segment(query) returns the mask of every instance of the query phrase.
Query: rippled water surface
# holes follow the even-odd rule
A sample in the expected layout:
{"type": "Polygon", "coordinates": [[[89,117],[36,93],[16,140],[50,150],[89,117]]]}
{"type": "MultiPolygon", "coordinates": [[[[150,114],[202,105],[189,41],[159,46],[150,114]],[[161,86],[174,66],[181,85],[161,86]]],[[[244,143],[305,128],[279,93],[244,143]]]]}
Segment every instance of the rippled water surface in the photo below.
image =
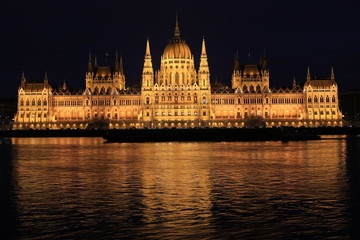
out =
{"type": "Polygon", "coordinates": [[[14,138],[11,145],[1,145],[0,174],[0,219],[3,223],[0,239],[18,238],[23,239],[360,239],[360,139],[327,139],[315,141],[287,142],[175,143],[118,143],[104,144],[102,138],[14,138]]]}

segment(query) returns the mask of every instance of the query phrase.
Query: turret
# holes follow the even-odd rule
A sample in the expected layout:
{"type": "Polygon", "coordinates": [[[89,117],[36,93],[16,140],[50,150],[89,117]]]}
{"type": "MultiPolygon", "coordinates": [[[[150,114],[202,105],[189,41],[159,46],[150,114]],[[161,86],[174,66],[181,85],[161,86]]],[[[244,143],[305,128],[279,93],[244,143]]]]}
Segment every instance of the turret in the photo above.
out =
{"type": "Polygon", "coordinates": [[[64,80],[62,88],[62,90],[65,90],[63,91],[67,90],[67,88],[66,81],[64,80]]]}
{"type": "Polygon", "coordinates": [[[297,86],[296,80],[294,76],[293,83],[293,88],[296,88],[297,86]]]}
{"type": "Polygon", "coordinates": [[[48,78],[47,71],[45,71],[44,82],[45,87],[48,87],[48,78]]]}
{"type": "Polygon", "coordinates": [[[309,81],[311,80],[311,77],[309,67],[308,67],[307,71],[307,75],[306,80],[309,81]]]}
{"type": "Polygon", "coordinates": [[[21,85],[20,83],[21,88],[23,88],[24,89],[26,84],[26,80],[24,75],[24,71],[22,72],[21,81],[21,85]]]}
{"type": "Polygon", "coordinates": [[[142,89],[152,88],[154,81],[154,75],[151,56],[150,49],[149,39],[147,39],[146,44],[146,48],[144,60],[144,65],[142,75],[142,89]]]}
{"type": "Polygon", "coordinates": [[[200,65],[199,69],[198,74],[199,83],[200,87],[204,88],[208,88],[210,85],[210,74],[209,70],[207,54],[206,51],[205,40],[203,37],[202,43],[202,47],[200,61],[200,65]]]}
{"type": "Polygon", "coordinates": [[[89,51],[88,67],[88,72],[93,72],[93,68],[91,56],[91,52],[89,51]]]}
{"type": "Polygon", "coordinates": [[[262,70],[266,70],[267,68],[267,62],[266,58],[265,51],[264,51],[261,61],[260,65],[261,65],[262,70]]]}
{"type": "Polygon", "coordinates": [[[234,89],[238,87],[240,83],[241,79],[240,68],[238,52],[238,49],[234,57],[234,64],[232,78],[232,88],[234,89]]]}

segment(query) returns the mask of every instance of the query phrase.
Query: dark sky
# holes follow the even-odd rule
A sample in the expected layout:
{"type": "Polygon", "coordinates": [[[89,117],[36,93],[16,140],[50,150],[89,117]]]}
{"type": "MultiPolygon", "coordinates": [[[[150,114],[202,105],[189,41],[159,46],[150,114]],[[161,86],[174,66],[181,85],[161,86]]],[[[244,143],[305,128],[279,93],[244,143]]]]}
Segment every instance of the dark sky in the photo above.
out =
{"type": "Polygon", "coordinates": [[[270,79],[272,87],[290,86],[294,77],[299,81],[304,81],[308,65],[313,75],[328,76],[333,65],[336,79],[341,90],[360,89],[359,67],[360,63],[360,9],[355,1],[344,0],[338,1],[220,1],[161,1],[9,1],[1,6],[1,80],[0,98],[16,97],[22,71],[25,71],[26,81],[42,81],[46,70],[53,86],[61,85],[65,78],[69,88],[84,88],[89,50],[98,56],[99,65],[113,64],[116,48],[123,57],[127,87],[140,82],[146,40],[149,36],[154,67],[158,70],[161,54],[173,33],[176,11],[178,12],[181,34],[188,44],[195,57],[197,68],[202,39],[205,35],[211,75],[211,81],[217,80],[225,84],[230,85],[234,54],[238,48],[241,63],[258,62],[259,56],[265,49],[270,71],[270,79]]]}

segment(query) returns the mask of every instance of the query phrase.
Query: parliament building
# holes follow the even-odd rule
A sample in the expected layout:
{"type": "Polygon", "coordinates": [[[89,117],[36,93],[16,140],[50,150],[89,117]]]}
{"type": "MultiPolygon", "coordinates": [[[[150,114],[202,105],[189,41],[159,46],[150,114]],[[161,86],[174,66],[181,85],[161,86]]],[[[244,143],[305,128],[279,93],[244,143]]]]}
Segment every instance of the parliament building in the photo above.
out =
{"type": "Polygon", "coordinates": [[[135,128],[178,128],[211,127],[271,127],[292,126],[297,127],[342,126],[342,114],[339,108],[338,93],[338,87],[335,81],[333,69],[329,78],[313,79],[308,68],[306,80],[304,84],[297,84],[294,79],[292,88],[270,88],[270,76],[266,60],[263,56],[258,64],[250,65],[240,65],[236,56],[231,81],[231,87],[225,87],[217,83],[211,83],[205,39],[202,40],[200,63],[198,69],[195,68],[194,57],[189,47],[181,37],[177,19],[173,37],[165,48],[161,58],[160,70],[153,70],[149,39],[146,42],[145,54],[142,75],[141,88],[130,88],[126,87],[122,60],[117,53],[114,66],[99,66],[89,53],[88,69],[85,76],[86,85],[85,89],[77,91],[70,91],[65,84],[59,88],[54,88],[50,85],[46,73],[43,82],[27,82],[23,73],[18,91],[18,108],[14,120],[13,129],[86,129],[93,128],[112,129],[135,128]]]}

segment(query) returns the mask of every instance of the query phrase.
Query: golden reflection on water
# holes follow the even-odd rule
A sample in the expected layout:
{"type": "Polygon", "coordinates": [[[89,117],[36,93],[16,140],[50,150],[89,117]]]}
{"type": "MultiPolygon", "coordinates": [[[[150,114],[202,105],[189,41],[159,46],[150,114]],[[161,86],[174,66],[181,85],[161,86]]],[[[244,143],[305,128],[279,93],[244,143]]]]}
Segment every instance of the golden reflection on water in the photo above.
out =
{"type": "MultiPolygon", "coordinates": [[[[196,226],[196,231],[211,235],[215,228],[207,228],[221,212],[227,211],[229,218],[239,218],[245,214],[251,223],[252,216],[267,218],[269,208],[278,207],[281,201],[293,202],[319,200],[329,201],[336,196],[341,196],[344,191],[344,179],[338,177],[345,175],[345,166],[346,140],[328,140],[297,142],[284,142],[177,143],[122,143],[104,144],[102,138],[13,138],[13,143],[16,148],[16,153],[19,193],[24,211],[29,215],[38,211],[49,214],[47,209],[40,209],[43,204],[68,214],[75,209],[91,217],[96,216],[96,211],[112,212],[111,221],[125,222],[134,221],[134,215],[149,228],[156,226],[171,232],[177,232],[181,237],[190,234],[189,226],[196,226]]],[[[341,209],[337,209],[332,213],[341,215],[341,209]]]]}

